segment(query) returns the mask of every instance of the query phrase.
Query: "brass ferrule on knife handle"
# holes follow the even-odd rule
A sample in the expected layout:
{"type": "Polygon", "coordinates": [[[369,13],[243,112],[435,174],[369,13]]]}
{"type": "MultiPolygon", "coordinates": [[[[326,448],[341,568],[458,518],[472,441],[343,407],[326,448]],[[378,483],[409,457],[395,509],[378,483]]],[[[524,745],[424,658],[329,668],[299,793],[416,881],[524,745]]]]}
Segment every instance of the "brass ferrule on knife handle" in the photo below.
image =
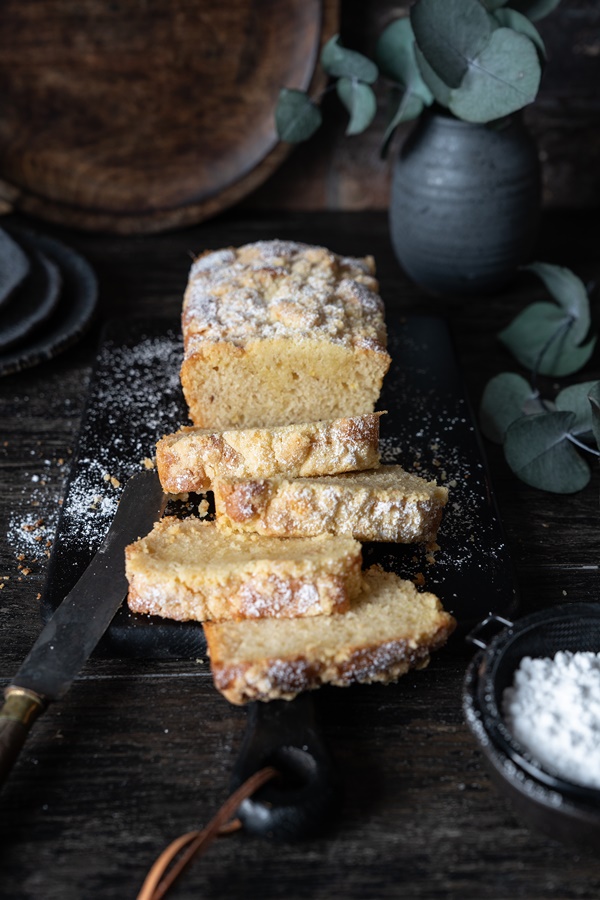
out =
{"type": "Polygon", "coordinates": [[[0,785],[3,784],[18,756],[33,723],[42,712],[46,709],[47,703],[42,697],[30,690],[9,684],[4,693],[5,701],[3,706],[0,710],[0,785]]]}

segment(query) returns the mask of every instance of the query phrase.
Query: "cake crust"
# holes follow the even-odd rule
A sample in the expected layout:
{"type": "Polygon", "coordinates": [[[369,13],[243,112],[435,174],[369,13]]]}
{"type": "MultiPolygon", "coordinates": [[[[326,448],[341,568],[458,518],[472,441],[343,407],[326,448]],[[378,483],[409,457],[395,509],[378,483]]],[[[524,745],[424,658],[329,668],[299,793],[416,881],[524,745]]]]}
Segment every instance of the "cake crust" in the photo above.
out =
{"type": "Polygon", "coordinates": [[[388,465],[371,471],[305,478],[240,479],[219,481],[214,486],[215,505],[219,526],[234,531],[249,531],[272,536],[308,536],[326,532],[332,534],[349,534],[362,541],[386,541],[404,543],[429,543],[435,540],[448,495],[447,488],[407,472],[399,465],[388,465]]]}
{"type": "Polygon", "coordinates": [[[156,459],[159,476],[164,490],[171,493],[207,490],[217,480],[232,478],[267,478],[281,474],[292,476],[312,476],[372,468],[379,464],[379,418],[383,413],[372,413],[368,415],[266,428],[231,429],[220,432],[196,427],[184,427],[175,433],[164,436],[156,445],[156,459]]]}
{"type": "Polygon", "coordinates": [[[131,611],[184,621],[196,621],[267,617],[300,617],[330,614],[347,608],[351,597],[360,591],[361,545],[351,538],[267,539],[254,535],[223,535],[214,523],[191,518],[181,520],[166,516],[156,524],[150,534],[126,548],[126,574],[129,585],[128,604],[131,611]]]}
{"type": "Polygon", "coordinates": [[[290,700],[300,692],[329,684],[344,687],[356,683],[390,683],[413,668],[423,668],[428,664],[431,653],[445,644],[456,625],[454,618],[444,610],[438,598],[430,593],[417,591],[414,585],[377,566],[373,566],[363,574],[363,589],[346,613],[293,623],[285,620],[239,623],[207,623],[205,628],[215,686],[233,704],[240,705],[250,701],[290,700]]]}

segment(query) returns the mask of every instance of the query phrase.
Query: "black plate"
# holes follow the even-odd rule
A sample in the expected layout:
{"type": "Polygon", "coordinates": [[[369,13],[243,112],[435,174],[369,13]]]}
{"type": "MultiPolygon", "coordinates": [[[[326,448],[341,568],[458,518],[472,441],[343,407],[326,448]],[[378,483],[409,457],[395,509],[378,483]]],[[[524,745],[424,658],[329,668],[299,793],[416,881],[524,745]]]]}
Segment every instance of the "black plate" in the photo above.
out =
{"type": "Polygon", "coordinates": [[[30,262],[25,252],[19,245],[4,229],[0,228],[0,270],[2,274],[0,286],[0,313],[3,308],[11,299],[15,291],[19,288],[30,273],[30,262]]]}
{"type": "Polygon", "coordinates": [[[95,275],[87,261],[70,248],[55,239],[12,225],[6,225],[5,230],[18,242],[22,240],[29,247],[36,248],[58,267],[62,280],[60,295],[51,315],[40,329],[13,348],[0,352],[0,375],[7,375],[38,364],[54,357],[72,345],[84,334],[90,323],[97,302],[97,283],[95,275]]]}
{"type": "Polygon", "coordinates": [[[14,347],[30,340],[45,325],[56,310],[60,297],[62,286],[62,277],[58,267],[32,244],[27,247],[30,261],[30,274],[16,290],[8,303],[0,309],[0,353],[5,354],[14,347]]]}
{"type": "MultiPolygon", "coordinates": [[[[508,615],[515,612],[516,594],[512,568],[486,472],[482,451],[457,366],[447,327],[440,318],[416,317],[394,321],[388,317],[392,366],[387,376],[379,407],[389,412],[382,420],[382,461],[398,463],[422,476],[435,478],[450,488],[450,498],[438,538],[440,549],[431,554],[421,547],[386,544],[364,544],[365,563],[379,562],[406,578],[414,578],[439,595],[445,607],[457,617],[460,629],[469,628],[490,613],[508,615]]],[[[172,321],[133,321],[111,323],[103,336],[75,458],[58,528],[41,606],[46,619],[84,570],[107,530],[117,505],[121,484],[153,455],[156,439],[188,421],[179,381],[182,346],[178,325],[172,321]]],[[[188,657],[205,653],[202,628],[196,623],[178,623],[130,613],[125,605],[118,613],[102,643],[101,652],[121,656],[188,657]]]]}

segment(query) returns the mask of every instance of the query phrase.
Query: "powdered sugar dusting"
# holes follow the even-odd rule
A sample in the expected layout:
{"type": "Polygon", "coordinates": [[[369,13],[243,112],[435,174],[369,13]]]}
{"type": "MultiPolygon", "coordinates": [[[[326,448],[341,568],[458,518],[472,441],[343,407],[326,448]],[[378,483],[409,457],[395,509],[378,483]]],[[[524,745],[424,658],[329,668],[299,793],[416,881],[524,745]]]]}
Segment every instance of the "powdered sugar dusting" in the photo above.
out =
{"type": "Polygon", "coordinates": [[[386,343],[382,301],[377,293],[377,283],[372,274],[372,261],[340,257],[324,248],[283,241],[262,241],[235,249],[207,254],[200,257],[192,266],[185,296],[183,314],[187,356],[199,352],[204,341],[227,341],[242,345],[255,339],[286,338],[297,340],[326,340],[349,347],[355,346],[382,352],[386,343]]]}
{"type": "Polygon", "coordinates": [[[103,345],[98,360],[84,427],[81,434],[77,462],[64,504],[61,526],[62,539],[70,545],[95,550],[106,532],[115,513],[124,482],[136,471],[148,464],[154,456],[156,440],[186,419],[179,384],[179,368],[182,352],[181,341],[171,332],[157,337],[144,337],[133,345],[120,346],[110,341],[103,345]]]}
{"type": "Polygon", "coordinates": [[[417,319],[392,332],[390,350],[393,362],[385,382],[380,404],[389,409],[389,415],[381,419],[380,455],[383,463],[400,464],[408,471],[447,487],[449,494],[434,548],[401,548],[394,553],[369,551],[368,557],[439,594],[446,608],[465,619],[477,620],[492,610],[508,609],[513,601],[514,591],[508,553],[490,495],[490,488],[469,406],[455,366],[445,329],[438,320],[417,319]]]}
{"type": "Polygon", "coordinates": [[[482,492],[485,496],[483,463],[466,454],[460,442],[456,440],[455,431],[467,428],[470,432],[474,431],[467,412],[464,399],[459,400],[458,410],[443,407],[440,414],[439,402],[433,418],[428,413],[427,397],[412,397],[419,426],[411,430],[412,421],[405,422],[407,438],[403,441],[401,435],[386,436],[379,441],[382,462],[403,464],[408,470],[424,478],[434,480],[448,488],[449,496],[438,538],[440,550],[436,552],[436,561],[441,562],[449,551],[452,555],[452,564],[459,569],[471,566],[475,558],[502,548],[497,545],[490,549],[489,536],[481,527],[480,513],[482,492]],[[448,535],[453,537],[451,546],[445,539],[448,535]]]}

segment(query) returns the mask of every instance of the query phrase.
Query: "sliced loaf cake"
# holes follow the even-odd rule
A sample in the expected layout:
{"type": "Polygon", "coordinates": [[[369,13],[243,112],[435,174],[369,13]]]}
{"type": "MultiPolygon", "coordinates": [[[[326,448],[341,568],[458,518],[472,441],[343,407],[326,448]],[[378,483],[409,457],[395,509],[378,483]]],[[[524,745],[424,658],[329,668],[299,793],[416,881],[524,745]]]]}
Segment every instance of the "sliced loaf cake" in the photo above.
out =
{"type": "Polygon", "coordinates": [[[446,643],[456,624],[452,616],[444,611],[438,598],[433,594],[419,592],[412,583],[374,565],[364,573],[362,590],[347,613],[294,620],[275,619],[238,622],[206,623],[205,629],[214,684],[231,703],[240,704],[254,700],[291,699],[302,691],[314,689],[324,684],[347,686],[354,683],[389,682],[396,680],[411,668],[422,668],[429,663],[430,653],[446,643]]]}
{"type": "Polygon", "coordinates": [[[266,478],[282,474],[292,477],[320,475],[373,468],[378,465],[379,418],[382,413],[373,413],[360,416],[266,428],[229,429],[221,432],[195,427],[184,427],[175,433],[162,437],[156,448],[157,467],[163,490],[172,493],[207,490],[215,480],[226,478],[266,478]]]}
{"type": "Polygon", "coordinates": [[[251,534],[224,534],[214,523],[192,518],[182,519],[167,517],[157,523],[151,533],[126,549],[126,573],[129,584],[128,604],[131,610],[178,620],[198,620],[267,617],[316,616],[346,609],[350,598],[360,591],[361,545],[350,537],[320,536],[316,538],[267,538],[251,534]]]}
{"type": "Polygon", "coordinates": [[[214,429],[285,424],[358,415],[374,411],[390,361],[387,351],[383,301],[379,298],[373,258],[344,258],[324,248],[290,241],[272,240],[205,253],[196,259],[191,268],[182,314],[184,346],[181,380],[193,424],[214,429]]]}
{"type": "Polygon", "coordinates": [[[246,531],[272,536],[312,536],[322,533],[349,534],[362,541],[385,541],[405,543],[430,542],[435,539],[448,494],[446,488],[407,472],[399,465],[381,467],[372,471],[308,478],[239,479],[218,482],[213,486],[217,519],[220,526],[237,532],[246,531]]]}

